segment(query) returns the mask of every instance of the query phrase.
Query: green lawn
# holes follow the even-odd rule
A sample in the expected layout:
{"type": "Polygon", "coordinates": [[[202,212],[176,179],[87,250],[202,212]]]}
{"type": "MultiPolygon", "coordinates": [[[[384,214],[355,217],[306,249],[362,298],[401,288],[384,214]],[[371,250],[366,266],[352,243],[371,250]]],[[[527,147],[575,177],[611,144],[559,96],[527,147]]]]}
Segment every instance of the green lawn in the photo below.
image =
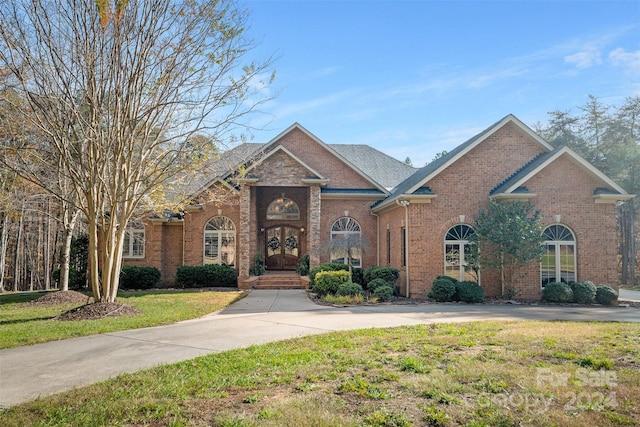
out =
{"type": "Polygon", "coordinates": [[[133,316],[110,317],[97,320],[71,321],[63,321],[53,320],[54,317],[79,305],[32,306],[22,303],[40,297],[43,293],[0,294],[0,348],[7,348],[81,336],[174,323],[178,321],[194,318],[216,311],[228,305],[243,295],[241,291],[142,291],[138,292],[119,292],[117,301],[138,308],[143,313],[133,316]]]}
{"type": "Polygon", "coordinates": [[[526,426],[640,426],[640,324],[618,323],[546,322],[502,322],[494,321],[349,331],[306,337],[226,352],[122,376],[96,385],[41,399],[0,412],[0,426],[236,426],[526,426]]]}

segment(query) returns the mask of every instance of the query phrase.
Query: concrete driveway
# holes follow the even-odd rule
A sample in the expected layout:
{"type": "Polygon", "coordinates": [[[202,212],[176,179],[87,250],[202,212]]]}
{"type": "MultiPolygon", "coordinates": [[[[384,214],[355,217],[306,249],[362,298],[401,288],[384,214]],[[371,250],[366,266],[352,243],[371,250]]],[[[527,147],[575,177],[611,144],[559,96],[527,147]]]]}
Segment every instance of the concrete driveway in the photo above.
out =
{"type": "Polygon", "coordinates": [[[640,309],[632,308],[591,306],[587,307],[569,306],[492,305],[445,304],[377,305],[340,308],[316,305],[308,299],[305,291],[254,291],[222,311],[197,319],[166,326],[116,332],[10,349],[0,350],[0,407],[6,407],[73,388],[87,385],[124,373],[242,347],[301,336],[349,329],[484,320],[555,320],[640,322],[640,309]]]}

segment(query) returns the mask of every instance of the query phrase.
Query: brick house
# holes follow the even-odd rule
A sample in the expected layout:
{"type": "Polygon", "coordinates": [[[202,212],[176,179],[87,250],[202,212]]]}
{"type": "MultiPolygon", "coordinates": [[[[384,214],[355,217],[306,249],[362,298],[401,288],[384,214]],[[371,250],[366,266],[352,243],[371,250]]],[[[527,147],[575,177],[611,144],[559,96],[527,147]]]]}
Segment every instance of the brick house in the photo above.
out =
{"type": "MultiPolygon", "coordinates": [[[[543,214],[547,249],[542,263],[532,263],[515,289],[519,298],[539,298],[542,285],[548,282],[585,280],[617,286],[616,203],[633,197],[569,148],[554,148],[514,116],[509,115],[440,158],[420,169],[415,169],[368,146],[327,144],[296,123],[266,144],[243,144],[223,154],[193,185],[193,202],[181,215],[149,220],[138,226],[130,226],[129,238],[125,243],[125,265],[147,265],[159,268],[166,286],[174,283],[177,266],[225,263],[237,269],[239,287],[249,287],[256,282],[249,274],[256,253],[263,255],[268,272],[292,271],[300,257],[308,253],[311,266],[330,261],[346,262],[345,254],[331,251],[326,242],[359,233],[369,244],[365,251],[354,255],[354,265],[364,268],[387,264],[401,270],[400,291],[405,296],[422,297],[429,291],[436,276],[446,274],[462,279],[475,278],[466,266],[464,258],[475,215],[492,200],[531,200],[543,214]]],[[[495,272],[487,271],[479,278],[487,296],[495,296],[502,292],[495,272]]]]}

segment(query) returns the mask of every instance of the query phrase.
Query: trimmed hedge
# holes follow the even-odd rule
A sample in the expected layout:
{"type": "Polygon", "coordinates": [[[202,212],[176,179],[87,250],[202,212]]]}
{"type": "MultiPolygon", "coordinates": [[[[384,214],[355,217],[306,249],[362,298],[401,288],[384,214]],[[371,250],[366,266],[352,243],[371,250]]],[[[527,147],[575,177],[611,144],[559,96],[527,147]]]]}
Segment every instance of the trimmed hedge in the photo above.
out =
{"type": "Polygon", "coordinates": [[[469,303],[478,303],[483,302],[484,298],[484,293],[483,288],[479,286],[476,282],[470,281],[463,281],[455,283],[456,291],[454,296],[457,300],[469,303]]]}
{"type": "Polygon", "coordinates": [[[433,285],[431,291],[426,295],[430,298],[440,302],[452,301],[456,293],[456,285],[453,281],[446,279],[439,278],[439,279],[434,280],[433,285]]]}
{"type": "Polygon", "coordinates": [[[371,292],[374,292],[378,287],[385,286],[391,286],[388,282],[383,279],[379,278],[376,278],[367,284],[367,290],[371,292]]]}
{"type": "Polygon", "coordinates": [[[354,296],[363,294],[363,289],[361,285],[356,283],[350,282],[340,283],[336,292],[336,296],[354,296]]]}
{"type": "Polygon", "coordinates": [[[394,290],[391,286],[387,285],[383,285],[385,286],[380,286],[376,288],[373,292],[373,296],[377,298],[380,301],[388,301],[392,298],[394,294],[394,290]]]}
{"type": "Polygon", "coordinates": [[[600,304],[605,305],[609,305],[618,298],[618,293],[612,288],[608,285],[599,285],[596,289],[596,293],[595,300],[600,304]]]}
{"type": "Polygon", "coordinates": [[[366,284],[365,280],[364,279],[364,270],[361,268],[352,268],[352,282],[360,285],[364,288],[366,284]]]}
{"type": "Polygon", "coordinates": [[[329,294],[336,294],[340,285],[349,282],[350,276],[348,271],[340,270],[342,271],[321,271],[316,274],[313,287],[313,291],[319,295],[322,296],[329,294]]]}
{"type": "Polygon", "coordinates": [[[573,300],[573,292],[570,286],[564,283],[560,282],[553,282],[546,285],[542,292],[542,300],[549,302],[557,302],[561,303],[570,302],[573,300]]]}
{"type": "Polygon", "coordinates": [[[176,274],[177,283],[181,286],[185,288],[212,287],[230,287],[237,286],[237,282],[235,270],[231,267],[226,265],[209,264],[200,266],[182,266],[178,267],[176,274]]]}
{"type": "Polygon", "coordinates": [[[122,289],[149,289],[155,287],[161,277],[161,273],[156,267],[132,266],[123,266],[120,275],[120,283],[119,287],[122,289]]]}
{"type": "Polygon", "coordinates": [[[399,278],[399,270],[395,268],[391,267],[383,267],[378,266],[374,267],[371,267],[365,270],[364,275],[364,280],[367,284],[374,280],[379,278],[384,280],[391,285],[395,285],[399,278]]]}
{"type": "Polygon", "coordinates": [[[316,276],[319,272],[326,271],[348,271],[348,265],[340,263],[323,263],[318,266],[314,267],[309,270],[309,274],[310,286],[313,288],[315,285],[315,280],[316,276]]]}
{"type": "Polygon", "coordinates": [[[596,286],[592,282],[588,281],[581,282],[573,283],[570,286],[573,293],[573,301],[580,304],[590,304],[595,302],[596,292],[596,286]]]}

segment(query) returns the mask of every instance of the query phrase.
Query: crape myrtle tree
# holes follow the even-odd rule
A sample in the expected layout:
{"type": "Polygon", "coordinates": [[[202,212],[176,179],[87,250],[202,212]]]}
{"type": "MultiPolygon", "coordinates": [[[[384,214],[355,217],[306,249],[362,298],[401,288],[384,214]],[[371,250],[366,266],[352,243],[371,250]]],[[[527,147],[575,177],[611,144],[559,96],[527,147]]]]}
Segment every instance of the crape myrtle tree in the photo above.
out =
{"type": "MultiPolygon", "coordinates": [[[[69,185],[68,198],[86,219],[89,238],[89,263],[90,281],[96,302],[112,302],[116,299],[126,225],[139,211],[152,208],[160,211],[183,197],[178,189],[215,150],[215,146],[230,142],[236,130],[246,124],[249,114],[270,97],[267,88],[273,77],[270,57],[260,63],[244,62],[254,45],[245,35],[248,15],[231,1],[107,0],[5,0],[0,5],[0,66],[9,71],[22,102],[15,105],[37,130],[37,137],[18,147],[24,151],[39,151],[34,156],[22,152],[20,157],[32,161],[35,157],[45,164],[55,164],[58,172],[69,185]]],[[[58,185],[43,184],[44,188],[60,197],[58,185]]]]}
{"type": "Polygon", "coordinates": [[[540,261],[544,251],[543,223],[540,211],[535,209],[531,202],[513,201],[501,201],[491,200],[486,209],[480,209],[478,215],[474,217],[474,234],[470,237],[473,263],[481,269],[496,268],[500,274],[502,296],[506,294],[507,289],[511,289],[521,273],[523,268],[532,261],[540,261]]]}

